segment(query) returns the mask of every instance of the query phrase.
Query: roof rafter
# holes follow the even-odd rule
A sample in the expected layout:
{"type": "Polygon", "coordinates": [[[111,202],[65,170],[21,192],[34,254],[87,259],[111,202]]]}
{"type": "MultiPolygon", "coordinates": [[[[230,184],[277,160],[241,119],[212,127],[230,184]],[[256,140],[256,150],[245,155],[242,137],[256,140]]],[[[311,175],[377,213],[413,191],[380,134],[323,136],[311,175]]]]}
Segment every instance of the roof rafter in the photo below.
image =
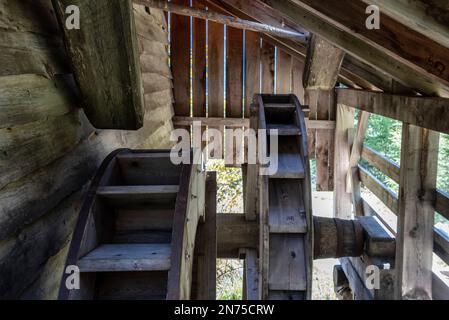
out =
{"type": "Polygon", "coordinates": [[[432,95],[449,96],[449,87],[439,82],[424,75],[380,49],[362,40],[350,33],[339,29],[332,23],[330,18],[299,0],[281,0],[271,1],[265,0],[263,1],[283,15],[299,23],[305,28],[314,33],[326,39],[336,46],[341,48],[351,55],[370,65],[381,72],[385,72],[404,85],[428,95],[432,95]]]}

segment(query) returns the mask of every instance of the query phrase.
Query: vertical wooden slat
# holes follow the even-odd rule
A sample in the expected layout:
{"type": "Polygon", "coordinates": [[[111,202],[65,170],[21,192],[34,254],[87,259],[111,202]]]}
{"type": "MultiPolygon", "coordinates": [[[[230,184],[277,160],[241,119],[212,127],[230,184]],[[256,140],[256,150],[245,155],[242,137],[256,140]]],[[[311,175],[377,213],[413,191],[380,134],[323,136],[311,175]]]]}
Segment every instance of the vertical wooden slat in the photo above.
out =
{"type": "Polygon", "coordinates": [[[261,61],[260,52],[260,34],[255,32],[249,31],[245,31],[245,41],[246,43],[245,50],[246,48],[245,57],[245,118],[250,118],[250,106],[252,102],[254,94],[259,93],[260,91],[260,59],[261,61]]]}
{"type": "MultiPolygon", "coordinates": [[[[208,117],[215,117],[224,118],[224,25],[208,21],[208,26],[208,117]]],[[[218,129],[223,133],[225,128],[222,126],[214,129],[218,129]]],[[[217,155],[212,155],[216,158],[217,158],[217,155]]],[[[223,143],[221,147],[222,149],[223,143]]]]}
{"type": "Polygon", "coordinates": [[[208,103],[209,111],[209,117],[224,117],[224,26],[221,24],[209,21],[208,50],[208,62],[209,76],[208,91],[209,99],[208,103]]]}
{"type": "MultiPolygon", "coordinates": [[[[243,114],[243,30],[229,27],[227,29],[227,52],[226,63],[227,73],[226,80],[227,84],[226,89],[227,89],[226,100],[226,116],[234,118],[242,118],[243,114]]],[[[232,156],[234,160],[234,164],[241,163],[243,152],[242,148],[237,148],[237,142],[234,138],[233,145],[232,156]]],[[[226,136],[226,140],[231,137],[226,136]]]]}
{"type": "Polygon", "coordinates": [[[433,240],[434,209],[433,205],[436,185],[438,158],[439,134],[433,131],[404,123],[402,135],[400,184],[399,193],[399,204],[397,241],[395,266],[396,270],[395,298],[400,299],[432,299],[432,262],[433,240]]]}
{"type": "MultiPolygon", "coordinates": [[[[206,31],[206,21],[203,19],[193,18],[192,27],[192,36],[193,40],[192,47],[192,92],[193,98],[192,115],[195,117],[205,117],[207,113],[206,106],[206,31]]],[[[192,6],[196,8],[203,9],[205,8],[204,2],[201,0],[192,0],[192,6]]],[[[202,140],[201,145],[202,149],[204,150],[206,142],[202,140]]],[[[206,128],[206,127],[201,127],[201,138],[206,128]]]]}
{"type": "MultiPolygon", "coordinates": [[[[193,40],[192,49],[193,69],[192,75],[193,107],[192,112],[194,117],[206,117],[206,24],[205,19],[193,18],[193,40]]],[[[203,1],[197,0],[192,0],[192,6],[196,8],[204,9],[203,1]]]]}
{"type": "Polygon", "coordinates": [[[301,104],[304,104],[304,90],[302,76],[304,69],[304,63],[295,58],[292,58],[292,66],[291,70],[292,76],[292,87],[291,89],[293,94],[295,94],[298,98],[301,104]]]}
{"type": "MultiPolygon", "coordinates": [[[[174,104],[175,114],[179,116],[190,116],[190,19],[189,17],[171,14],[171,64],[173,79],[173,89],[175,102],[174,104]]],[[[173,3],[181,5],[188,6],[189,4],[189,0],[173,0],[173,3]]]]}
{"type": "Polygon", "coordinates": [[[275,47],[267,42],[263,41],[261,51],[261,66],[262,70],[261,74],[262,80],[262,93],[266,94],[270,94],[274,93],[274,67],[275,47]]]}
{"type": "Polygon", "coordinates": [[[287,94],[291,92],[292,72],[291,74],[292,66],[292,58],[289,54],[284,52],[284,51],[277,48],[276,71],[276,94],[287,94]]]}
{"type": "Polygon", "coordinates": [[[227,30],[227,98],[226,113],[227,117],[242,118],[243,104],[243,31],[239,29],[228,27],[227,30]]]}

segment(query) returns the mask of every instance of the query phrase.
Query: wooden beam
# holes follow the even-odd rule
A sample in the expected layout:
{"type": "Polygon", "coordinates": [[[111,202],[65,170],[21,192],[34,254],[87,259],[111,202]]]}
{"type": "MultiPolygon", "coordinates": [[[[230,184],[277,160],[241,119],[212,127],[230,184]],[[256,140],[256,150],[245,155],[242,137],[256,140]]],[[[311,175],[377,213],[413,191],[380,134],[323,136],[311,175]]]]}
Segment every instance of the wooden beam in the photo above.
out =
{"type": "MultiPolygon", "coordinates": [[[[289,19],[280,15],[272,8],[263,3],[261,0],[257,0],[250,2],[242,0],[222,0],[219,2],[216,0],[207,0],[207,3],[215,7],[219,7],[231,14],[245,19],[257,21],[262,23],[271,24],[281,27],[287,27],[307,33],[296,21],[289,19]]],[[[359,88],[370,90],[382,90],[387,92],[391,92],[393,79],[388,75],[375,69],[363,62],[359,61],[346,54],[338,81],[350,87],[359,88]]],[[[265,40],[287,52],[301,61],[305,61],[306,49],[302,43],[292,40],[283,38],[283,39],[268,35],[261,35],[265,40]]]]}
{"type": "Polygon", "coordinates": [[[271,34],[281,37],[295,39],[304,42],[306,41],[306,37],[303,33],[273,26],[259,23],[221,14],[213,11],[204,10],[176,4],[162,0],[131,0],[135,3],[149,7],[159,9],[180,15],[203,19],[230,26],[235,28],[271,34]]]}
{"type": "Polygon", "coordinates": [[[351,55],[373,67],[380,72],[384,72],[408,87],[413,88],[428,95],[432,95],[449,96],[449,88],[432,78],[424,75],[412,68],[407,64],[390,55],[389,53],[358,38],[353,34],[340,29],[330,22],[327,17],[299,0],[279,0],[275,1],[263,0],[285,17],[300,22],[301,26],[322,37],[334,45],[342,49],[351,55]]]}
{"type": "Polygon", "coordinates": [[[335,87],[337,79],[345,53],[340,49],[334,46],[325,40],[315,35],[313,35],[309,41],[305,67],[303,77],[303,81],[305,88],[312,89],[316,89],[329,90],[335,87]]]}
{"type": "Polygon", "coordinates": [[[380,7],[381,11],[385,13],[404,25],[448,47],[449,47],[449,23],[448,8],[444,6],[444,2],[424,0],[397,0],[393,1],[385,0],[362,0],[368,5],[376,5],[380,7]]]}
{"type": "MultiPolygon", "coordinates": [[[[191,117],[175,116],[173,119],[173,124],[176,126],[190,126],[193,122],[197,121],[201,122],[201,126],[210,126],[215,127],[224,126],[232,128],[250,128],[250,120],[241,118],[229,118],[207,117],[191,117]]],[[[308,129],[325,129],[323,130],[335,129],[335,121],[327,120],[312,120],[306,119],[306,125],[308,129]]]]}
{"type": "Polygon", "coordinates": [[[334,217],[341,218],[351,219],[352,214],[351,197],[346,191],[346,176],[349,165],[350,148],[347,137],[347,131],[354,127],[354,111],[355,110],[343,105],[337,105],[336,125],[335,140],[335,150],[334,173],[334,217]]]}
{"type": "Polygon", "coordinates": [[[408,96],[394,95],[382,93],[349,89],[337,89],[337,99],[338,103],[397,120],[421,127],[444,133],[449,133],[449,127],[447,124],[449,121],[449,99],[445,98],[431,97],[408,96]]]}
{"type": "Polygon", "coordinates": [[[54,8],[64,35],[67,51],[70,57],[74,73],[83,98],[83,106],[90,121],[96,128],[136,130],[142,127],[145,113],[143,85],[141,74],[140,58],[132,0],[112,2],[106,0],[101,0],[93,2],[86,0],[53,0],[54,8]],[[66,8],[70,5],[76,5],[82,13],[82,27],[78,30],[70,30],[65,27],[66,15],[66,8]]]}
{"type": "Polygon", "coordinates": [[[367,188],[389,208],[393,213],[397,214],[398,210],[398,199],[397,195],[393,192],[386,186],[369,172],[364,168],[359,165],[359,171],[360,179],[363,185],[367,188]]]}
{"type": "Polygon", "coordinates": [[[258,248],[259,238],[259,225],[258,221],[247,221],[244,214],[227,214],[217,213],[217,258],[226,258],[235,259],[239,257],[239,250],[243,248],[258,248]]]}
{"type": "Polygon", "coordinates": [[[361,200],[360,181],[360,175],[358,167],[359,159],[360,161],[363,145],[363,141],[368,127],[369,113],[363,111],[360,113],[359,120],[357,130],[353,138],[350,157],[349,162],[349,168],[347,176],[347,182],[346,189],[351,190],[352,196],[352,200],[354,211],[356,216],[364,216],[363,205],[361,200]]]}
{"type": "Polygon", "coordinates": [[[434,209],[433,204],[436,185],[438,158],[439,134],[426,129],[404,123],[402,131],[401,168],[399,204],[396,261],[396,275],[395,298],[400,299],[432,299],[432,264],[434,209]]]}
{"type": "MultiPolygon", "coordinates": [[[[333,89],[336,84],[343,60],[345,54],[341,49],[337,48],[318,36],[314,35],[310,38],[303,75],[303,84],[306,90],[305,95],[305,102],[310,108],[310,118],[314,120],[335,120],[335,108],[336,108],[333,89]]],[[[334,130],[321,130],[311,133],[316,135],[315,150],[317,182],[316,187],[318,191],[327,191],[333,189],[334,132],[334,130]]]]}
{"type": "Polygon", "coordinates": [[[368,16],[365,12],[368,5],[359,0],[329,0],[324,2],[311,0],[298,0],[294,3],[299,3],[308,10],[315,13],[326,21],[369,45],[385,52],[388,56],[401,61],[406,66],[427,78],[442,82],[445,86],[449,85],[449,62],[447,58],[449,55],[449,49],[440,44],[413,30],[412,30],[381,12],[380,13],[380,24],[379,29],[369,29],[365,26],[365,22],[368,16]]]}
{"type": "Polygon", "coordinates": [[[400,167],[396,163],[382,155],[381,154],[365,145],[364,145],[362,149],[361,157],[371,165],[375,167],[390,178],[398,184],[400,180],[400,167]]]}

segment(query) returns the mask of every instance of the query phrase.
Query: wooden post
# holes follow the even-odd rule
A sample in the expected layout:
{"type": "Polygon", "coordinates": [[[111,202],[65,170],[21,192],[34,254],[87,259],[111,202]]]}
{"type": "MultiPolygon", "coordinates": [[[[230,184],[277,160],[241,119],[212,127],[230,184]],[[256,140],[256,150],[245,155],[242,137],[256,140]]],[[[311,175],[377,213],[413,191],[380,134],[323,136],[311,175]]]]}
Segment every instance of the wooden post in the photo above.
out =
{"type": "Polygon", "coordinates": [[[363,143],[367,128],[368,128],[369,112],[361,111],[358,125],[356,133],[352,143],[352,145],[349,163],[349,168],[347,176],[347,183],[346,187],[351,193],[354,212],[356,216],[362,216],[364,215],[362,199],[360,193],[360,181],[358,165],[359,160],[360,160],[363,147],[363,143]]]}
{"type": "MultiPolygon", "coordinates": [[[[309,118],[313,120],[331,120],[335,119],[335,93],[333,90],[336,84],[345,53],[340,49],[335,47],[326,41],[316,36],[312,36],[309,44],[303,76],[303,84],[306,89],[305,96],[305,104],[309,105],[310,111],[309,118]]],[[[316,137],[316,143],[315,148],[316,160],[317,180],[316,187],[318,191],[327,191],[333,189],[333,175],[334,147],[333,143],[334,137],[334,130],[317,130],[312,132],[316,137]]]]}
{"type": "Polygon", "coordinates": [[[337,118],[335,138],[335,148],[334,179],[335,183],[334,188],[334,216],[338,218],[349,219],[351,218],[351,195],[346,192],[346,177],[349,167],[349,162],[350,150],[347,137],[347,130],[354,127],[354,109],[343,105],[337,105],[337,118]]]}
{"type": "Polygon", "coordinates": [[[216,209],[216,193],[217,191],[216,172],[208,172],[206,180],[206,203],[205,222],[199,225],[195,248],[197,259],[196,280],[197,278],[196,295],[195,299],[202,300],[216,300],[216,270],[217,248],[217,232],[216,209]]]}
{"type": "Polygon", "coordinates": [[[396,257],[396,276],[395,299],[432,299],[432,266],[434,210],[433,203],[435,194],[438,158],[439,133],[404,123],[402,135],[401,165],[400,178],[398,225],[396,257]]]}

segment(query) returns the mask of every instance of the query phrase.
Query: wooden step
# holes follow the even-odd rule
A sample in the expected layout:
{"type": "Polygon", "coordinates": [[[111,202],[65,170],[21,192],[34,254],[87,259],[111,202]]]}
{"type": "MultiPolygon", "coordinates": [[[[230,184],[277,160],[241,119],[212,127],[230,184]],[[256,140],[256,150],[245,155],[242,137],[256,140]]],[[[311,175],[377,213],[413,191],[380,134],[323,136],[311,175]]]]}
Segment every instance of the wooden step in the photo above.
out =
{"type": "Polygon", "coordinates": [[[127,185],[132,185],[167,184],[172,185],[179,184],[179,182],[182,166],[173,164],[170,159],[170,152],[139,153],[125,153],[117,155],[117,161],[120,169],[122,184],[127,185]]]}
{"type": "Polygon", "coordinates": [[[129,205],[141,205],[145,203],[157,203],[166,202],[175,203],[177,193],[179,190],[179,185],[146,185],[136,186],[130,185],[132,186],[105,186],[97,188],[97,196],[106,199],[108,203],[113,206],[122,207],[129,205]]]}
{"type": "Polygon", "coordinates": [[[306,272],[307,268],[305,258],[304,235],[294,234],[270,234],[269,245],[269,267],[268,282],[269,290],[276,290],[305,291],[307,287],[307,276],[306,272]]]}
{"type": "Polygon", "coordinates": [[[307,233],[307,224],[303,200],[303,195],[300,181],[292,179],[269,179],[269,197],[270,201],[269,206],[268,221],[270,233],[307,233]]]}
{"type": "Polygon", "coordinates": [[[300,154],[298,145],[295,137],[279,137],[278,158],[278,169],[276,173],[269,178],[286,179],[303,179],[305,176],[305,170],[303,162],[300,154]]]}
{"type": "Polygon", "coordinates": [[[301,130],[297,126],[290,124],[267,124],[266,128],[269,130],[268,134],[272,135],[274,133],[270,131],[274,129],[278,130],[278,135],[281,136],[296,136],[301,135],[301,130]]]}
{"type": "Polygon", "coordinates": [[[169,270],[170,266],[171,244],[105,244],[96,248],[78,261],[78,266],[81,272],[105,272],[128,271],[162,271],[169,270]]]}

